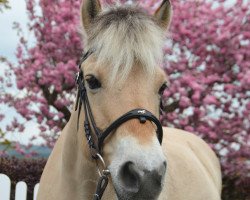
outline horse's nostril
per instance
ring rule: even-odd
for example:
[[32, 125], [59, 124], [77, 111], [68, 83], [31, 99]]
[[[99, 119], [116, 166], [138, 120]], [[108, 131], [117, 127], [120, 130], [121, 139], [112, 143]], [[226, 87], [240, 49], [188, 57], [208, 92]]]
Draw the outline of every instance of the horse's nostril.
[[123, 187], [125, 187], [125, 189], [131, 192], [138, 192], [139, 188], [140, 181], [140, 177], [139, 172], [137, 168], [133, 162], [129, 161], [130, 162], [126, 162], [122, 167], [120, 171], [120, 178], [122, 182]]
[[164, 160], [163, 165], [166, 169], [167, 165], [167, 162], [165, 161]]
[[158, 173], [163, 176], [165, 174], [167, 166], [167, 162], [165, 160], [162, 165], [159, 169], [159, 172]]

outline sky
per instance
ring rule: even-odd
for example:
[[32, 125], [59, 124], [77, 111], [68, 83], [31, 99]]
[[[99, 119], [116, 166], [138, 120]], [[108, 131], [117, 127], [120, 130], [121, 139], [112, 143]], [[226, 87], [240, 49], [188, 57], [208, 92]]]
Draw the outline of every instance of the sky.
[[[28, 23], [28, 19], [26, 11], [26, 7], [25, 0], [10, 0], [10, 5], [11, 9], [4, 9], [2, 13], [0, 13], [0, 55], [15, 63], [16, 59], [15, 55], [18, 39], [17, 32], [13, 28], [13, 22], [19, 22], [24, 31], [26, 38], [29, 38], [29, 45], [35, 45], [35, 40], [32, 34], [27, 30], [26, 25]], [[7, 135], [6, 138], [11, 140], [20, 142], [22, 144], [28, 144], [31, 137], [35, 135], [38, 135], [39, 131], [35, 122], [30, 121], [25, 124], [25, 131], [22, 133], [12, 133]], [[0, 129], [5, 130], [6, 123], [8, 123], [12, 120], [14, 116], [20, 118], [13, 108], [8, 107], [0, 104], [0, 113], [8, 113], [3, 121], [0, 122]], [[0, 74], [3, 74], [5, 68], [6, 70], [6, 65], [0, 62]], [[34, 141], [34, 144], [40, 144], [44, 141], [41, 138]], [[17, 92], [14, 88], [12, 92]]]

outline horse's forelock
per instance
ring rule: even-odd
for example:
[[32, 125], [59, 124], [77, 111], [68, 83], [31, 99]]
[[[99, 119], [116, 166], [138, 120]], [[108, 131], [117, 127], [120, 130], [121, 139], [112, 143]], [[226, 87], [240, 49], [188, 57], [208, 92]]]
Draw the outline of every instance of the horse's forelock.
[[153, 74], [157, 65], [162, 61], [162, 46], [164, 43], [164, 32], [157, 24], [152, 17], [134, 7], [120, 7], [118, 8], [110, 8], [94, 20], [89, 29], [87, 34], [88, 36], [88, 48], [95, 49], [95, 53], [97, 60], [98, 66], [109, 65], [111, 70], [111, 74], [110, 79], [112, 83], [115, 80], [123, 80], [127, 77], [133, 66], [137, 63], [143, 67], [144, 71], [150, 74]]

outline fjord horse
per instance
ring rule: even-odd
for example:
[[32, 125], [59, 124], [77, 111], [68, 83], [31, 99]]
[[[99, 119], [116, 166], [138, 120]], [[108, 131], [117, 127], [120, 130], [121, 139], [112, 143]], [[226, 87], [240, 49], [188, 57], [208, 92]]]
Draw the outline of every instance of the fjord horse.
[[[103, 177], [110, 180], [103, 194], [102, 199], [106, 200], [207, 200], [219, 200], [221, 193], [221, 174], [219, 162], [214, 153], [204, 141], [191, 133], [172, 128], [163, 127], [163, 137], [158, 123], [160, 99], [162, 92], [165, 88], [167, 79], [163, 71], [159, 66], [163, 58], [162, 49], [164, 42], [164, 33], [171, 21], [171, 5], [168, 0], [164, 0], [153, 16], [148, 15], [136, 6], [128, 6], [112, 7], [102, 10], [99, 0], [85, 0], [81, 8], [82, 23], [86, 41], [85, 48], [90, 51], [83, 57], [79, 82], [81, 100], [75, 104], [77, 109], [72, 111], [70, 119], [60, 136], [49, 158], [41, 178], [38, 196], [38, 200], [77, 200], [100, 199], [102, 194], [97, 192], [99, 176], [96, 162], [108, 168], [99, 173]], [[104, 139], [96, 145], [99, 136], [107, 132]], [[113, 123], [111, 131], [104, 131]], [[89, 149], [96, 150], [95, 154], [90, 153]], [[101, 189], [105, 183], [101, 182]], [[100, 135], [93, 134], [98, 131]]]

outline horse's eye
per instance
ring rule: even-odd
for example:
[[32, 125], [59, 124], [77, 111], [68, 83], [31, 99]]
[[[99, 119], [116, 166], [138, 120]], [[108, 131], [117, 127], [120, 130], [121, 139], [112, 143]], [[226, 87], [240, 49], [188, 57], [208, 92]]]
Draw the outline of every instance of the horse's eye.
[[101, 86], [101, 84], [99, 80], [93, 75], [87, 75], [86, 77], [86, 81], [90, 89], [94, 90], [100, 88]]
[[162, 96], [164, 92], [165, 89], [168, 88], [168, 83], [166, 82], [163, 84], [162, 85], [159, 90], [158, 93], [161, 97]]

